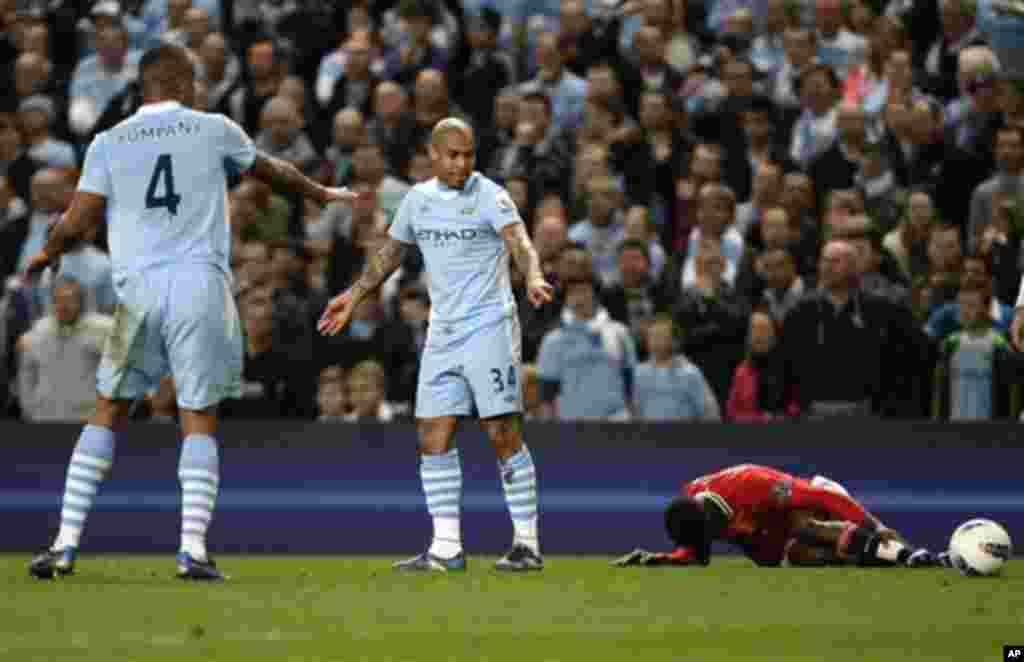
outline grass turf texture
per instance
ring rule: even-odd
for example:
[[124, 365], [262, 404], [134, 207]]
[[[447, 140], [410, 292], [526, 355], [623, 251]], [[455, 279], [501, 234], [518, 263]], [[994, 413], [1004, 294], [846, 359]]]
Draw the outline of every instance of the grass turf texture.
[[1002, 644], [1024, 642], [1024, 563], [1010, 563], [998, 579], [968, 579], [946, 569], [757, 569], [741, 558], [716, 559], [711, 568], [610, 568], [605, 557], [549, 557], [544, 572], [519, 575], [498, 574], [491, 569], [492, 559], [473, 557], [468, 574], [397, 575], [389, 569], [391, 559], [343, 557], [221, 557], [217, 562], [233, 579], [221, 585], [186, 583], [173, 579], [171, 557], [83, 557], [73, 577], [46, 582], [27, 577], [27, 556], [0, 556], [5, 595], [0, 607], [0, 660], [143, 660], [152, 661], [213, 660], [229, 662], [344, 660], [400, 661], [471, 660], [547, 661], [698, 660], [705, 662], [745, 660], [817, 661], [951, 660], [976, 662], [1001, 659]]

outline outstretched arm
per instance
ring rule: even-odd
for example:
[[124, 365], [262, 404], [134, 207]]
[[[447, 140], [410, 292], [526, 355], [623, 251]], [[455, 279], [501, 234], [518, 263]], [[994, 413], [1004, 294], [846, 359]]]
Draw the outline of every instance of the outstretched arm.
[[544, 303], [550, 302], [552, 298], [552, 287], [545, 281], [538, 255], [526, 231], [525, 224], [520, 221], [506, 226], [501, 231], [504, 242], [518, 270], [525, 276], [528, 297], [533, 306], [539, 306]]
[[275, 188], [298, 193], [321, 204], [326, 204], [333, 201], [351, 202], [356, 198], [356, 194], [343, 187], [339, 188], [324, 187], [306, 176], [293, 165], [283, 160], [258, 152], [248, 172], [255, 177]]
[[527, 283], [533, 278], [543, 278], [539, 257], [526, 231], [525, 224], [521, 222], [517, 222], [502, 228], [502, 236], [505, 244], [517, 268], [525, 276]]
[[318, 324], [318, 329], [322, 334], [332, 336], [342, 331], [348, 323], [357, 307], [368, 294], [376, 290], [398, 267], [402, 262], [407, 250], [408, 245], [390, 236], [385, 238], [382, 246], [369, 257], [366, 267], [354, 285], [330, 301]]
[[370, 256], [362, 273], [350, 290], [355, 303], [358, 304], [364, 299], [366, 295], [373, 292], [401, 265], [407, 251], [407, 244], [387, 236], [377, 251]]

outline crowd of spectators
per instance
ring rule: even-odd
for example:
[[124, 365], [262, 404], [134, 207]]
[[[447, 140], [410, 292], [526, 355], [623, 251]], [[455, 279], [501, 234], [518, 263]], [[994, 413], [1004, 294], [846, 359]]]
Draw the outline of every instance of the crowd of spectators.
[[[355, 279], [411, 186], [431, 176], [426, 140], [434, 123], [450, 114], [467, 119], [477, 130], [477, 169], [506, 186], [527, 224], [557, 297], [539, 310], [520, 301], [525, 366], [520, 381], [528, 419], [757, 421], [861, 415], [895, 418], [992, 419], [1020, 414], [1021, 361], [1007, 339], [1024, 259], [1024, 10], [999, 0], [492, 0], [492, 4], [455, 0], [250, 0], [0, 1], [0, 279], [0, 402], [4, 416], [31, 420], [78, 420], [89, 414], [93, 375], [115, 304], [103, 231], [64, 258], [60, 273], [29, 283], [18, 274], [71, 197], [89, 140], [138, 109], [137, 62], [145, 49], [167, 41], [190, 49], [201, 82], [198, 108], [231, 116], [253, 136], [259, 148], [329, 185], [346, 185], [362, 194], [355, 205], [320, 207], [244, 176], [231, 178], [232, 265], [245, 338], [244, 396], [221, 407], [226, 418], [286, 418], [328, 421], [402, 420], [413, 410], [418, 358], [427, 332], [430, 304], [420, 258], [415, 251], [337, 338], [320, 337], [314, 324], [328, 299]], [[139, 419], [174, 420], [174, 383], [168, 379], [134, 411]]]

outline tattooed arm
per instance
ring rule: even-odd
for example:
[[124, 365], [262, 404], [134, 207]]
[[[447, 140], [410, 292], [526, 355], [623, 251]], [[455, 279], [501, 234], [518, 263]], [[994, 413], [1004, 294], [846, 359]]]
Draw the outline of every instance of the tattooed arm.
[[377, 289], [400, 265], [407, 251], [407, 244], [389, 236], [384, 241], [380, 248], [368, 258], [367, 265], [355, 284], [329, 302], [317, 326], [320, 333], [329, 336], [336, 335], [342, 331], [350, 320], [355, 310], [368, 294]]
[[262, 153], [258, 153], [248, 172], [253, 176], [263, 181], [275, 189], [300, 193], [305, 197], [313, 200], [320, 204], [326, 204], [333, 201], [351, 202], [356, 196], [345, 188], [332, 188], [323, 186], [306, 176], [292, 164], [280, 159]]
[[525, 276], [528, 300], [536, 307], [552, 300], [553, 287], [545, 281], [541, 267], [539, 257], [526, 231], [524, 223], [518, 222], [504, 227], [501, 231], [506, 246], [509, 251], [518, 270]]
[[502, 228], [502, 236], [506, 247], [511, 255], [516, 268], [524, 275], [527, 285], [537, 279], [543, 280], [543, 274], [541, 268], [539, 257], [526, 231], [525, 223], [517, 222]]
[[360, 303], [367, 295], [377, 289], [401, 264], [407, 252], [407, 244], [387, 236], [378, 250], [369, 257], [363, 272], [350, 291], [353, 299], [356, 304]]

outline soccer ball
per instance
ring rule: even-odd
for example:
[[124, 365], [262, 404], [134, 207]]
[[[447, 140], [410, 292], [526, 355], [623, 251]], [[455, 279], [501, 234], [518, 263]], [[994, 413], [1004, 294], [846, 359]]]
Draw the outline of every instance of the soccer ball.
[[970, 520], [960, 525], [951, 536], [949, 551], [954, 566], [965, 576], [986, 576], [998, 574], [1004, 564], [1012, 556], [1012, 545], [1009, 535], [1003, 527], [994, 521], [979, 518]]

